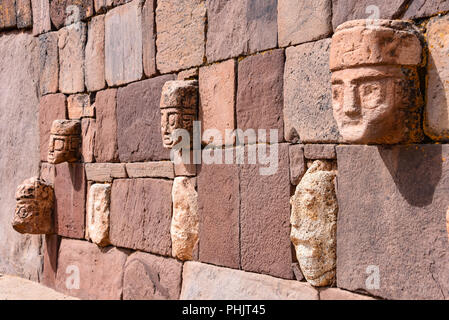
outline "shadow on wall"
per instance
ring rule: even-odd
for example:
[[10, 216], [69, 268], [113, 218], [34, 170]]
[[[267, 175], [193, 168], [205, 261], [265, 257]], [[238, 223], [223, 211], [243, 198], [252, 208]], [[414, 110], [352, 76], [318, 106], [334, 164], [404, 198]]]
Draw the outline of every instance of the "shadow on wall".
[[442, 146], [436, 144], [431, 146], [427, 145], [426, 148], [419, 145], [401, 146], [378, 146], [378, 152], [392, 177], [398, 189], [403, 197], [411, 206], [418, 207], [423, 207], [432, 204], [434, 193], [442, 175]]

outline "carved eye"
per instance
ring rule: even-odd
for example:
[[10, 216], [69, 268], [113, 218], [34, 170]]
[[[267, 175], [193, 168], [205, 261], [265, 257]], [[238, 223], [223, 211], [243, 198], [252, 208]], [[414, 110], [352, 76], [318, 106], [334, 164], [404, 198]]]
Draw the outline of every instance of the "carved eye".
[[333, 86], [332, 84], [332, 91], [333, 107], [335, 108], [339, 108], [342, 106], [343, 96], [343, 88], [342, 86], [338, 84], [334, 84]]
[[369, 81], [371, 82], [362, 83], [359, 88], [360, 100], [363, 108], [371, 109], [375, 108], [379, 106], [383, 103], [384, 99], [384, 92], [383, 88], [386, 83], [384, 84], [380, 81]]
[[170, 126], [174, 126], [176, 123], [176, 118], [177, 118], [175, 113], [171, 114], [169, 116], [169, 122]]

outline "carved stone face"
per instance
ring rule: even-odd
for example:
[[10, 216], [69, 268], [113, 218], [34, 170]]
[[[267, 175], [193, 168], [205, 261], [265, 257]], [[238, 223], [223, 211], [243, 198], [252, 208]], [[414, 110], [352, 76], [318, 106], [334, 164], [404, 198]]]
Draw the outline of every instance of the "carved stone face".
[[45, 184], [36, 178], [32, 178], [24, 181], [22, 184], [18, 186], [16, 194], [16, 207], [13, 222], [13, 228], [20, 233], [39, 234], [50, 234], [53, 230], [52, 214], [54, 201], [54, 195], [53, 188], [50, 186]]
[[64, 162], [72, 162], [77, 161], [79, 157], [80, 140], [80, 122], [73, 120], [55, 120], [53, 124], [49, 143], [48, 158], [48, 162], [51, 163], [56, 164]]
[[404, 103], [407, 98], [408, 91], [404, 91], [406, 80], [406, 75], [402, 73], [400, 67], [384, 66], [374, 66], [340, 70], [332, 73], [332, 90], [333, 112], [341, 134], [345, 142], [358, 143], [398, 143], [405, 139], [406, 129], [406, 115]]
[[180, 108], [166, 108], [161, 110], [161, 130], [164, 147], [171, 148], [179, 142], [180, 138], [178, 138], [175, 142], [172, 137], [173, 132], [177, 129], [183, 129], [187, 130], [191, 134], [193, 123], [194, 117], [193, 115], [183, 114], [183, 110]]

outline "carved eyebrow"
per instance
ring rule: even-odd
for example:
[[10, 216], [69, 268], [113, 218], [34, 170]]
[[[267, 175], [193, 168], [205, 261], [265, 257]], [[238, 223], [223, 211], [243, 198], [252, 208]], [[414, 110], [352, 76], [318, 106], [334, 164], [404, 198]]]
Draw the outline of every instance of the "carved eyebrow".
[[353, 79], [349, 82], [352, 84], [357, 84], [364, 83], [372, 81], [376, 81], [396, 78], [392, 76], [378, 75], [374, 75], [372, 76], [368, 76], [361, 78]]
[[344, 82], [340, 79], [332, 79], [332, 80], [331, 84], [334, 85], [342, 85]]

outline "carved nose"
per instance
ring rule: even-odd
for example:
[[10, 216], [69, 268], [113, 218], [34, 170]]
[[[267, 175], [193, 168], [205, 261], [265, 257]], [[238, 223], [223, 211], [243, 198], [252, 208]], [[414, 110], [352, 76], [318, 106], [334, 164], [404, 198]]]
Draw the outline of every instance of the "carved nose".
[[357, 91], [355, 86], [352, 86], [345, 89], [344, 95], [343, 112], [348, 116], [354, 116], [359, 114], [360, 113], [360, 109], [359, 102], [356, 95], [357, 94], [356, 90]]

